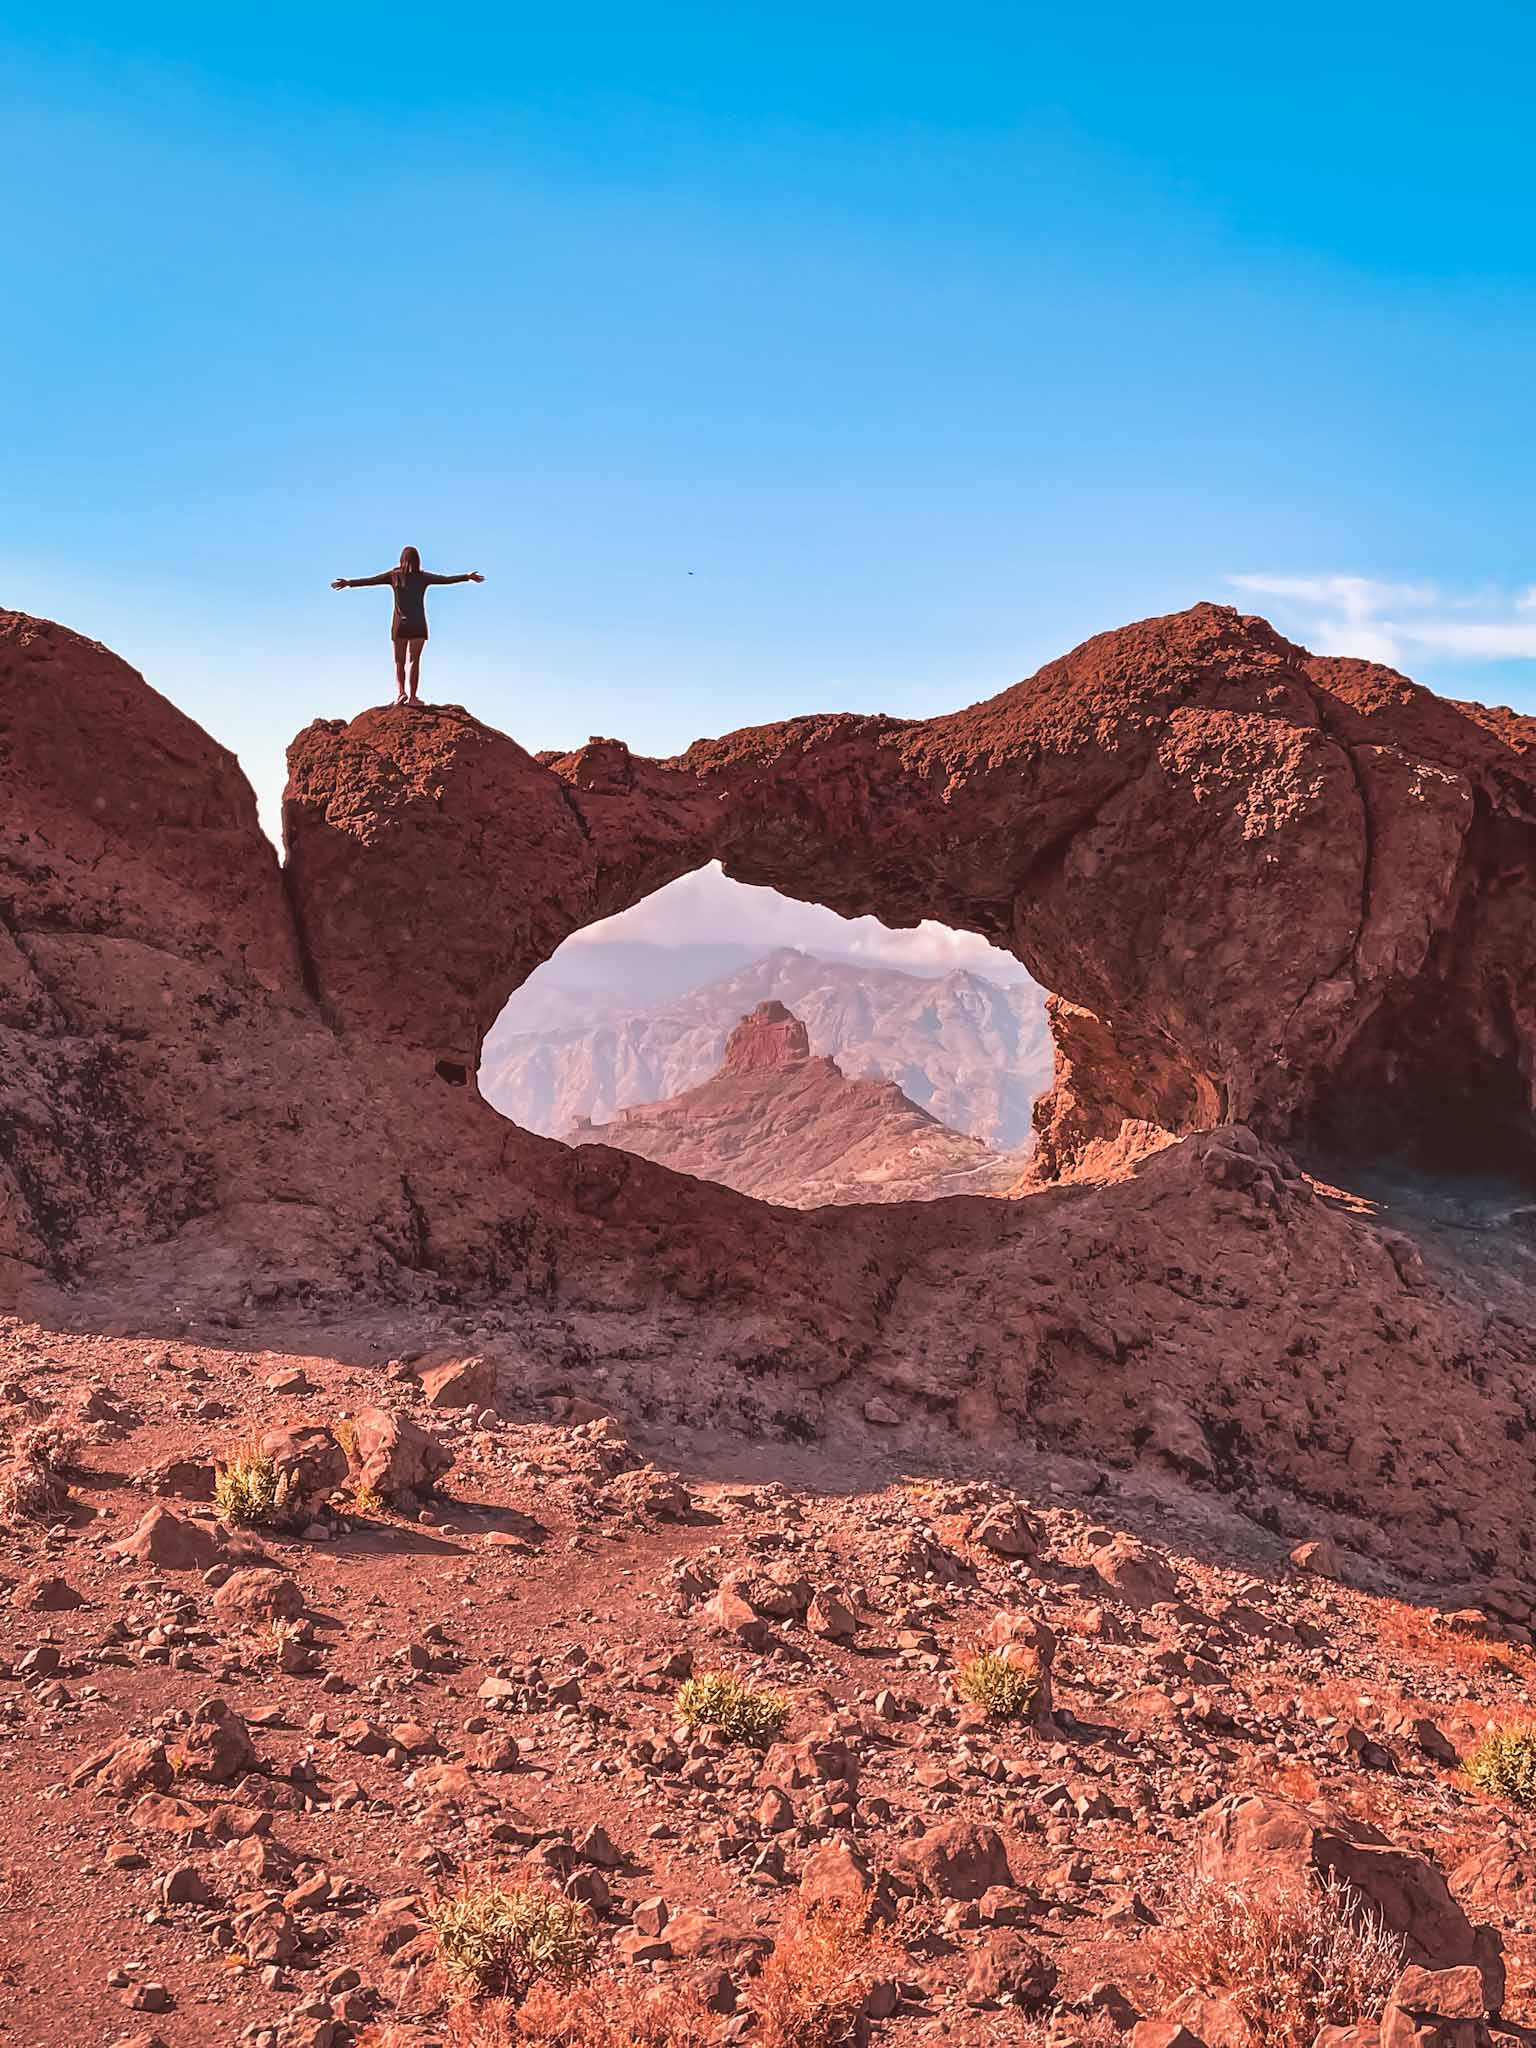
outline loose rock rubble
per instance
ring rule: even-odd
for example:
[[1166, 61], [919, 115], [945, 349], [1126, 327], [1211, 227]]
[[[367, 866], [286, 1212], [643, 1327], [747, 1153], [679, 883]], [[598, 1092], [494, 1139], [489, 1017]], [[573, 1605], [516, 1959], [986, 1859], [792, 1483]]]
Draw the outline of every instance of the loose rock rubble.
[[[1020, 1451], [977, 1472], [910, 1468], [900, 1444], [743, 1445], [527, 1389], [473, 1362], [474, 1405], [442, 1405], [453, 1359], [403, 1377], [399, 1325], [355, 1325], [293, 1354], [193, 1341], [162, 1345], [0, 1324], [0, 1376], [39, 1390], [61, 1372], [118, 1389], [121, 1433], [72, 1465], [58, 1516], [0, 1530], [8, 1623], [0, 1671], [5, 2039], [80, 2043], [322, 2048], [455, 2042], [431, 1915], [466, 1871], [552, 1887], [590, 1912], [604, 1970], [697, 1988], [722, 2042], [753, 2039], [757, 1975], [796, 1907], [868, 1911], [902, 1960], [869, 1988], [866, 2023], [879, 2043], [1251, 2043], [1220, 1987], [1170, 1988], [1157, 1958], [1200, 1884], [1243, 1891], [1343, 1879], [1401, 1942], [1400, 1969], [1377, 2013], [1339, 2023], [1318, 2048], [1511, 2041], [1536, 2008], [1536, 1863], [1524, 1814], [1476, 1791], [1456, 1766], [1487, 1726], [1519, 1717], [1536, 1667], [1525, 1621], [1433, 1603], [1332, 1543], [1285, 1541], [1193, 1485], [1136, 1483], [1082, 1461]], [[253, 1444], [289, 1477], [292, 1515], [255, 1529], [220, 1522], [201, 1484], [161, 1491]], [[759, 1748], [679, 1717], [683, 1682], [714, 1671], [783, 1700], [780, 1731]], [[1007, 1720], [966, 1698], [967, 1665], [988, 1656], [1032, 1676], [1029, 1711]], [[149, 1390], [166, 1370], [224, 1387], [217, 1417], [155, 1409]], [[308, 1392], [275, 1421], [269, 1384], [303, 1364]]]

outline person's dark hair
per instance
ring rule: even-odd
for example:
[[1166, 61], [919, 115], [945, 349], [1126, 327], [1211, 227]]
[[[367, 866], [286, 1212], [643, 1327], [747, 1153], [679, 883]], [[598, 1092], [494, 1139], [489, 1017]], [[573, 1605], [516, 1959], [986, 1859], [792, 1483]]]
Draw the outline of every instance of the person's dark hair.
[[415, 547], [407, 546], [402, 549], [400, 557], [400, 567], [410, 571], [419, 571], [421, 566], [421, 560], [419, 552]]

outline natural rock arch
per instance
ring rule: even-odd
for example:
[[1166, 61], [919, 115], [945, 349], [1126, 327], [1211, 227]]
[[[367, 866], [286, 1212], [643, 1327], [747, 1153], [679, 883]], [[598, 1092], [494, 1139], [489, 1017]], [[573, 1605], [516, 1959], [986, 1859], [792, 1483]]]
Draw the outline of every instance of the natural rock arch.
[[901, 926], [931, 917], [1011, 950], [1055, 996], [1058, 1084], [1037, 1111], [1042, 1177], [1087, 1171], [1193, 1129], [1244, 1121], [1268, 1136], [1362, 1143], [1456, 1140], [1483, 1160], [1530, 1158], [1535, 1009], [1536, 782], [1527, 763], [1536, 721], [1443, 701], [1377, 665], [1308, 656], [1260, 620], [1203, 606], [1098, 637], [993, 700], [925, 723], [847, 716], [801, 719], [699, 743], [668, 763], [637, 759], [617, 740], [540, 758], [456, 709], [404, 719], [387, 710], [309, 728], [293, 745], [285, 813], [290, 897], [320, 999], [344, 1031], [421, 1049], [432, 1072], [473, 1074], [481, 1039], [512, 989], [571, 932], [715, 858], [733, 878]]
[[1246, 1123], [1270, 1139], [1432, 1143], [1454, 1133], [1478, 1161], [1531, 1161], [1536, 720], [1442, 701], [1383, 668], [1306, 656], [1261, 621], [1208, 605], [1101, 636], [991, 701], [927, 723], [834, 715], [742, 732], [651, 763], [609, 740], [541, 759], [459, 710], [379, 711], [310, 727], [293, 745], [281, 872], [236, 762], [106, 649], [23, 614], [0, 615], [0, 767], [5, 885], [0, 920], [0, 1259], [60, 1270], [163, 1242], [232, 1244], [241, 1232], [293, 1242], [292, 1266], [361, 1278], [405, 1265], [500, 1280], [549, 1266], [536, 1247], [548, 1217], [589, 1208], [676, 1219], [679, 1268], [709, 1268], [709, 1235], [730, 1212], [685, 1184], [511, 1133], [471, 1086], [481, 1037], [511, 990], [571, 932], [715, 857], [737, 878], [898, 924], [931, 917], [1007, 945], [1056, 996], [1057, 1086], [1039, 1107], [1041, 1176], [1088, 1176], [1201, 1126]]

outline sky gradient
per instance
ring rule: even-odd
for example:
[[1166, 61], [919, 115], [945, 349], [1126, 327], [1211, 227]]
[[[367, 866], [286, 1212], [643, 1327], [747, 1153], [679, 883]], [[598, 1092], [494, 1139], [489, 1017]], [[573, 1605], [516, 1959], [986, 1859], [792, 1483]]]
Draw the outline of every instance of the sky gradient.
[[702, 734], [823, 707], [924, 715], [988, 695], [1095, 630], [1209, 597], [1240, 602], [1321, 648], [1382, 654], [1442, 689], [1536, 709], [1536, 605], [1529, 474], [1536, 410], [1535, 168], [1528, 115], [1536, 14], [1498, 3], [1462, 16], [1412, 7], [1299, 5], [1280, 17], [1209, 7], [849, 4], [542, 8], [109, 7], [79, 0], [63, 33], [0, 3], [9, 300], [0, 331], [0, 600], [104, 638], [243, 757], [272, 823], [287, 739], [311, 717], [346, 715], [388, 693], [387, 597], [327, 585], [387, 567], [410, 541], [441, 571], [483, 570], [487, 584], [435, 593], [423, 694], [468, 705], [535, 748], [611, 733], [663, 754]]

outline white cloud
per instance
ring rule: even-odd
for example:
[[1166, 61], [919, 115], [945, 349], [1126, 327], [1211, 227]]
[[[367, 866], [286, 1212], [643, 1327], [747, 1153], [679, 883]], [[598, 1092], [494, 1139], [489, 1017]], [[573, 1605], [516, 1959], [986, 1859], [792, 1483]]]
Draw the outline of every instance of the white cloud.
[[1418, 655], [1438, 655], [1466, 663], [1536, 658], [1536, 584], [1512, 595], [1497, 592], [1453, 593], [1433, 583], [1401, 584], [1345, 574], [1305, 575], [1246, 573], [1226, 578], [1234, 589], [1276, 601], [1271, 607], [1279, 624], [1321, 654], [1350, 654], [1403, 669]]
[[1428, 623], [1419, 633], [1403, 635], [1419, 646], [1472, 660], [1536, 659], [1536, 623], [1506, 622], [1474, 622], [1440, 621]]
[[868, 960], [931, 975], [966, 967], [993, 979], [1016, 980], [1025, 974], [1019, 963], [975, 934], [959, 932], [928, 920], [911, 930], [894, 930], [869, 916], [848, 920], [823, 907], [791, 900], [770, 889], [733, 882], [713, 863], [664, 887], [627, 912], [585, 929], [566, 942], [572, 946], [598, 946], [619, 941], [644, 941], [661, 946], [717, 941], [748, 944], [766, 951], [785, 945], [832, 957]]

